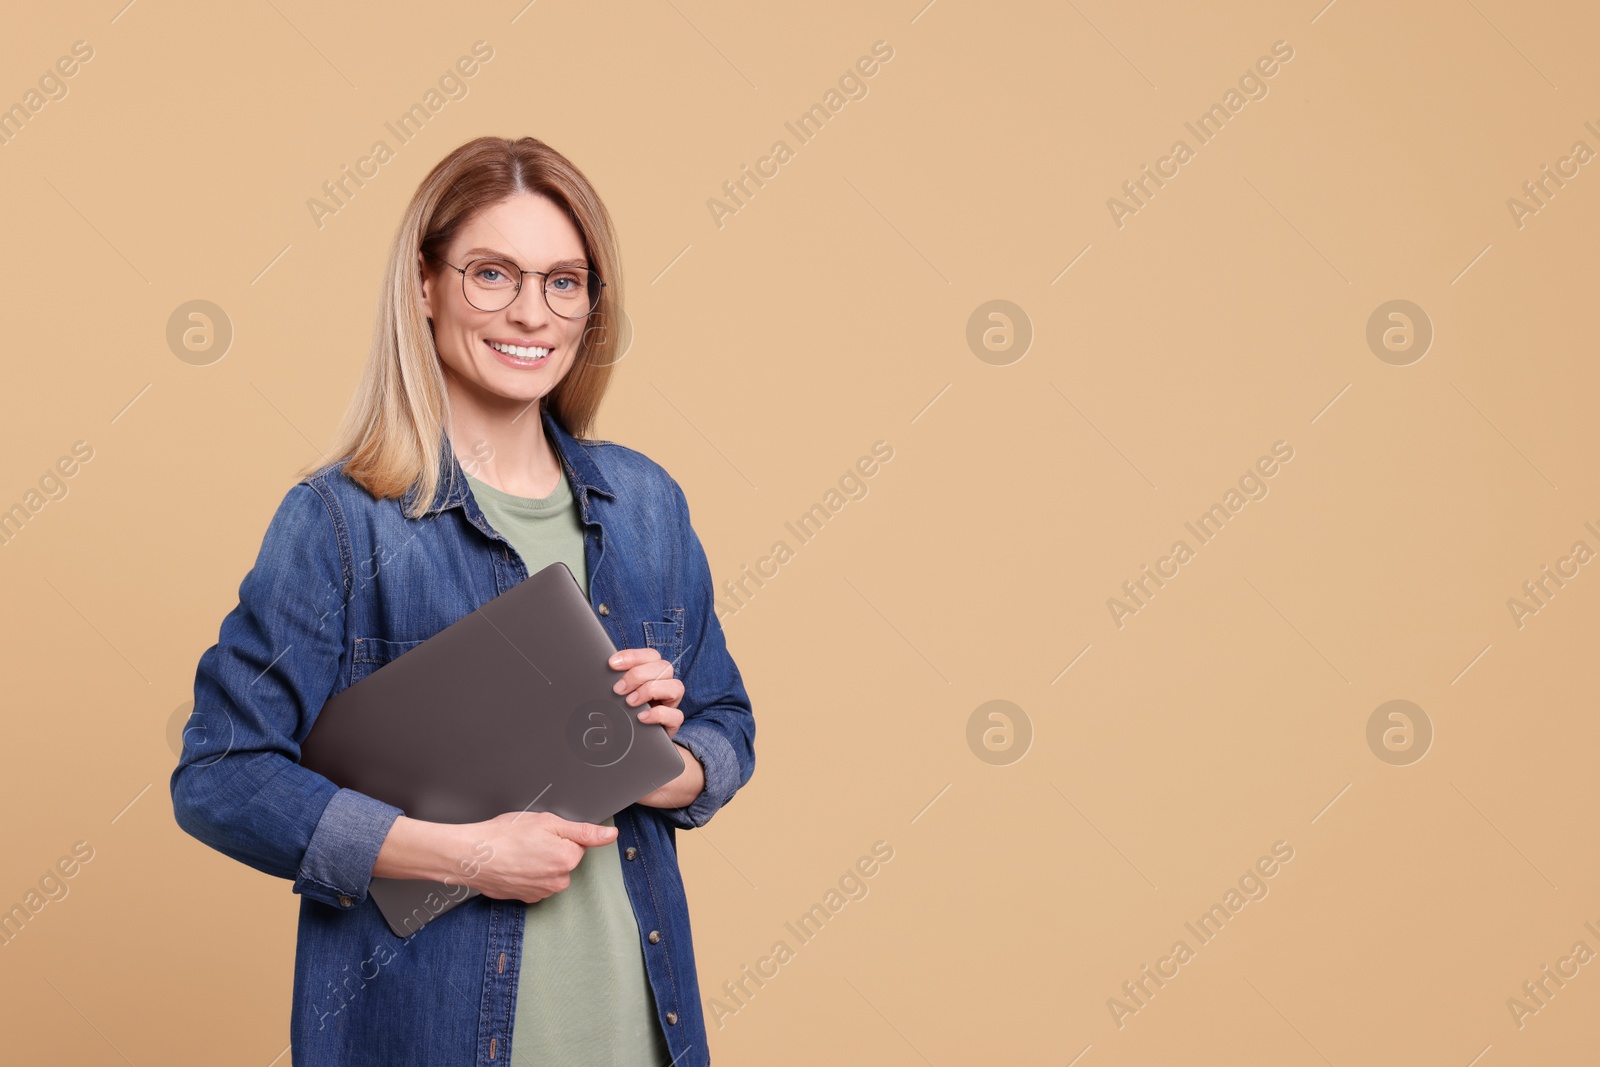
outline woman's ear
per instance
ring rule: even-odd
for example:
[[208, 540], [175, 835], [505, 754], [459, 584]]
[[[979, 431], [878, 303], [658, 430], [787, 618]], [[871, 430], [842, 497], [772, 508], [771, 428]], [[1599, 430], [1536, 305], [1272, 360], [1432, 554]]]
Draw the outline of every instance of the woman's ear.
[[425, 255], [419, 249], [418, 253], [419, 297], [419, 308], [424, 317], [431, 322], [433, 317], [431, 302], [433, 291], [433, 286]]

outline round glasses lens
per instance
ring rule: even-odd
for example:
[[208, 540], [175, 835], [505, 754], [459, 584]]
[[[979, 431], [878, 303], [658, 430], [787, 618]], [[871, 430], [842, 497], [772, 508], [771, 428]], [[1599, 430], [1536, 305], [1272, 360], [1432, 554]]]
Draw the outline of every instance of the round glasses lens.
[[482, 259], [469, 263], [463, 274], [464, 292], [469, 303], [476, 308], [488, 311], [499, 310], [510, 304], [516, 298], [522, 273], [516, 266], [500, 260]]
[[599, 288], [598, 280], [592, 271], [577, 266], [553, 270], [545, 280], [545, 291], [547, 302], [553, 312], [565, 318], [581, 318], [590, 313], [596, 304], [595, 295]]

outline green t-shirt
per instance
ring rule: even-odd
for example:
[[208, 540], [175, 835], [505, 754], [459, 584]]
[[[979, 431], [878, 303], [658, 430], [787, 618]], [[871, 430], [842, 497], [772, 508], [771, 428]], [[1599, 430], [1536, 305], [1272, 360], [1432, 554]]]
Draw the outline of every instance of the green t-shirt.
[[[668, 1066], [671, 1058], [658, 1021], [646, 970], [638, 923], [624, 885], [619, 852], [615, 843], [586, 850], [566, 889], [526, 907], [526, 923], [513, 1026], [510, 1067], [552, 1067], [574, 1063], [602, 1067]], [[546, 498], [515, 497], [468, 474], [468, 485], [491, 527], [511, 542], [531, 575], [556, 560], [566, 564], [587, 594], [582, 522], [565, 471], [553, 493]]]

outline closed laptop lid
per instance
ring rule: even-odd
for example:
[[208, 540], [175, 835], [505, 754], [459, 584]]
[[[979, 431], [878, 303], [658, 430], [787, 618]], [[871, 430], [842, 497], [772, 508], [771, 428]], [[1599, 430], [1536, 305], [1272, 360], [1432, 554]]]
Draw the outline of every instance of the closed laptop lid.
[[[558, 562], [545, 567], [327, 700], [302, 745], [300, 763], [336, 783], [399, 807], [410, 818], [456, 824], [486, 820], [505, 812], [548, 811], [573, 821], [600, 822], [683, 773], [683, 758], [661, 725], [637, 721], [638, 710], [611, 689], [621, 674], [607, 662], [616, 649], [567, 566]], [[369, 890], [395, 933], [404, 936], [478, 892], [432, 882], [374, 878]], [[417, 910], [431, 892], [448, 898], [444, 908]]]

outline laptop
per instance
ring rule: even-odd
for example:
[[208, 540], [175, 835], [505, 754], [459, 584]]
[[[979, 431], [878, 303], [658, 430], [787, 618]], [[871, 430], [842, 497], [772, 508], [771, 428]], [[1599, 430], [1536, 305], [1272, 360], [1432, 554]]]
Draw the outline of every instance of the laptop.
[[[328, 699], [302, 744], [300, 763], [336, 783], [398, 807], [410, 818], [456, 824], [484, 821], [503, 813], [548, 811], [569, 820], [599, 823], [682, 774], [682, 755], [660, 724], [638, 722], [638, 710], [611, 689], [622, 674], [607, 662], [617, 650], [567, 565], [556, 561]], [[373, 877], [369, 891], [393, 933], [405, 937], [481, 891], [459, 883]]]

